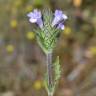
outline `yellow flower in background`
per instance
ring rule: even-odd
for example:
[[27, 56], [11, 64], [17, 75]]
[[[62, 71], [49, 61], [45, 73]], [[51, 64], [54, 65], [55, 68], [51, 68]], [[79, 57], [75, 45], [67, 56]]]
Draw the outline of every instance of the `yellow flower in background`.
[[14, 46], [12, 45], [7, 45], [6, 48], [6, 50], [8, 53], [12, 53], [14, 50]]
[[32, 11], [33, 7], [32, 9], [32, 5], [28, 5], [26, 8], [26, 12], [28, 12]]
[[35, 90], [40, 90], [41, 89], [43, 84], [41, 80], [37, 80], [35, 81], [33, 86]]
[[70, 35], [72, 31], [70, 27], [65, 27], [64, 31], [64, 35]]
[[28, 38], [26, 39], [32, 40], [36, 37], [35, 36], [34, 32], [27, 32], [26, 37]]
[[76, 7], [80, 7], [82, 3], [82, 0], [73, 0], [73, 5]]
[[17, 21], [16, 20], [12, 20], [10, 23], [10, 25], [12, 28], [16, 28], [17, 26]]
[[96, 55], [96, 46], [92, 46], [94, 47], [90, 47], [90, 49], [89, 49], [92, 55]]

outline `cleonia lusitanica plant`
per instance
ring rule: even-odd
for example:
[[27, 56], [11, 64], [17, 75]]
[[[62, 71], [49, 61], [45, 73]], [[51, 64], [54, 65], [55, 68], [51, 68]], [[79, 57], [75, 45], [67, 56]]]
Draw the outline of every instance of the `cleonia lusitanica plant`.
[[[59, 10], [55, 10], [54, 14], [50, 9], [44, 10], [41, 12], [40, 10], [36, 9], [33, 10], [33, 11], [27, 14], [30, 23], [34, 23], [37, 24], [37, 28], [33, 31], [35, 32], [37, 41], [39, 45], [45, 54], [46, 56], [46, 67], [47, 71], [45, 75], [44, 82], [46, 90], [47, 90], [48, 96], [53, 96], [54, 92], [60, 78], [61, 70], [59, 62], [59, 57], [58, 55], [54, 63], [52, 61], [52, 53], [54, 48], [56, 44], [57, 39], [57, 35], [64, 30], [64, 23], [67, 18], [67, 16], [62, 12], [64, 11]], [[53, 73], [54, 71], [54, 77], [53, 75], [52, 71]]]

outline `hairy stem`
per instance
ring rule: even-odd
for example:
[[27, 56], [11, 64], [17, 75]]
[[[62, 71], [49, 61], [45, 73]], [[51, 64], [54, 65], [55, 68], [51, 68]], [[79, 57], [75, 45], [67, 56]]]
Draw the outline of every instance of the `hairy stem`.
[[48, 96], [53, 96], [53, 93], [48, 93]]
[[[46, 55], [46, 60], [47, 66], [47, 70], [48, 82], [48, 86], [51, 87], [52, 87], [53, 82], [52, 81], [52, 52], [51, 52], [47, 54]], [[47, 95], [51, 96], [53, 95], [50, 95], [50, 93]]]

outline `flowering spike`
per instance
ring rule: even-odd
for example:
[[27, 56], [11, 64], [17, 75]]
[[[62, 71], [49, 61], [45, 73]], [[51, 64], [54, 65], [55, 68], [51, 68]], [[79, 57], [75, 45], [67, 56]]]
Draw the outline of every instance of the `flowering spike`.
[[[45, 53], [48, 53], [52, 51], [55, 45], [57, 38], [56, 38], [58, 34], [61, 30], [64, 30], [64, 26], [63, 22], [64, 23], [63, 21], [67, 19], [67, 16], [64, 14], [63, 13], [61, 10], [56, 10], [54, 14], [55, 17], [53, 19], [53, 14], [51, 10], [50, 9], [48, 10], [43, 10], [42, 14], [43, 13], [42, 15], [40, 10], [39, 12], [36, 8], [35, 10], [32, 11], [34, 12], [30, 12], [30, 13], [26, 15], [29, 17], [29, 21], [32, 23], [34, 23], [38, 24], [41, 29], [39, 29], [35, 31], [37, 35], [36, 34], [37, 40], [40, 46]], [[43, 16], [43, 20], [42, 22], [42, 18]]]

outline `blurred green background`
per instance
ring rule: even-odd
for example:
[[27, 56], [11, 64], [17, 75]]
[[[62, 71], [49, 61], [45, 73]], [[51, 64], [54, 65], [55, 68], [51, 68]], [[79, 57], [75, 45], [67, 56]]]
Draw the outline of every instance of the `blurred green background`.
[[63, 10], [68, 17], [68, 19], [65, 23], [65, 29], [62, 33], [58, 35], [58, 41], [55, 48], [54, 49], [53, 58], [53, 62], [56, 55], [60, 56], [60, 63], [62, 67], [62, 71], [61, 78], [59, 84], [56, 89], [54, 96], [96, 96], [96, 0], [0, 0], [0, 96], [47, 96], [47, 92], [45, 91], [43, 79], [44, 79], [44, 74], [46, 70], [45, 57], [45, 56], [41, 49], [38, 45], [36, 41], [35, 34], [33, 31], [34, 25], [33, 25], [28, 22], [27, 13], [31, 11], [35, 8], [43, 9], [46, 8], [50, 8], [53, 12], [57, 9], [59, 9]]

